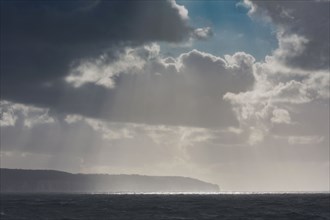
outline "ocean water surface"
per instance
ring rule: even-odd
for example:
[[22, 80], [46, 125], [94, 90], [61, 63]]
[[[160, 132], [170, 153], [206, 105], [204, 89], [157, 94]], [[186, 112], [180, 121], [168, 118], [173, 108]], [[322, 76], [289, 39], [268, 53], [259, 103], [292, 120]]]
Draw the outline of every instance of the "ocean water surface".
[[214, 219], [218, 220], [227, 219], [286, 219], [290, 220], [301, 219], [311, 220], [316, 219], [330, 219], [330, 194], [326, 193], [314, 194], [307, 194], [167, 194], [67, 194], [1, 194], [1, 206], [0, 211], [1, 213], [0, 220], [18, 220], [22, 219], [31, 220], [104, 220], [132, 220], [136, 219], [141, 220], [180, 220], [186, 219], [193, 220]]

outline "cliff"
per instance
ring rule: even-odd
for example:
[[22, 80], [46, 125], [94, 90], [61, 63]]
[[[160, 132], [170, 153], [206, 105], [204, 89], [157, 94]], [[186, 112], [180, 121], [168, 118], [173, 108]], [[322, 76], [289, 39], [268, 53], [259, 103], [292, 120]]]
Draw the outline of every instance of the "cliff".
[[153, 176], [131, 175], [119, 175], [97, 174], [73, 174], [65, 172], [50, 170], [33, 170], [11, 169], [0, 169], [0, 192], [35, 193], [104, 193], [127, 192], [215, 192], [219, 191], [218, 185], [212, 184], [191, 178], [174, 176]]

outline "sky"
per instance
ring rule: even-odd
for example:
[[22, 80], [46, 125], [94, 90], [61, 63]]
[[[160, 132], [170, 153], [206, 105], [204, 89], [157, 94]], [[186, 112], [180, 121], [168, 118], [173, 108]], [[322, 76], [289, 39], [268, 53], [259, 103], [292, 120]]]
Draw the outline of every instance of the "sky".
[[51, 169], [80, 173], [136, 174], [164, 176], [187, 176], [218, 184], [223, 191], [330, 191], [329, 138], [329, 4], [329, 0], [289, 1], [252, 0], [192, 1], [185, 0], [125, 1], [86, 0], [68, 1], [13, 1], [1, 1], [1, 89], [0, 112], [1, 137], [0, 164], [2, 168]]

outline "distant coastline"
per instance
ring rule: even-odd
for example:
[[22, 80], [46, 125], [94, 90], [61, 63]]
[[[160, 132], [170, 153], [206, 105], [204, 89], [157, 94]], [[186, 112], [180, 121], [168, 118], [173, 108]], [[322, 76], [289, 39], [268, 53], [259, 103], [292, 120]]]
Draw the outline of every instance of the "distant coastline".
[[36, 170], [14, 169], [0, 168], [0, 192], [3, 193], [158, 193], [167, 192], [171, 193], [180, 192], [185, 193], [202, 192], [206, 193], [211, 192], [219, 192], [219, 185], [208, 183], [194, 178], [175, 176], [155, 176], [133, 175], [121, 174], [117, 175], [103, 174], [74, 174], [66, 172], [53, 170]]

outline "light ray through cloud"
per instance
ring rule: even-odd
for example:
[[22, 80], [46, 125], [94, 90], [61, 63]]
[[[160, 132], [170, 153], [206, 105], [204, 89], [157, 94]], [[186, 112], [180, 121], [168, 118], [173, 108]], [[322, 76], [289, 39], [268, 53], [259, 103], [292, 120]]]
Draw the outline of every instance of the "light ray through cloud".
[[67, 3], [5, 1], [1, 3], [1, 97], [0, 106], [1, 146], [0, 155], [2, 168], [54, 169], [73, 172], [153, 175], [160, 176], [188, 176], [218, 184], [222, 190], [252, 192], [329, 191], [329, 87], [329, 9], [329, 1], [200, 1], [97, 1], [86, 5], [86, 1]]

